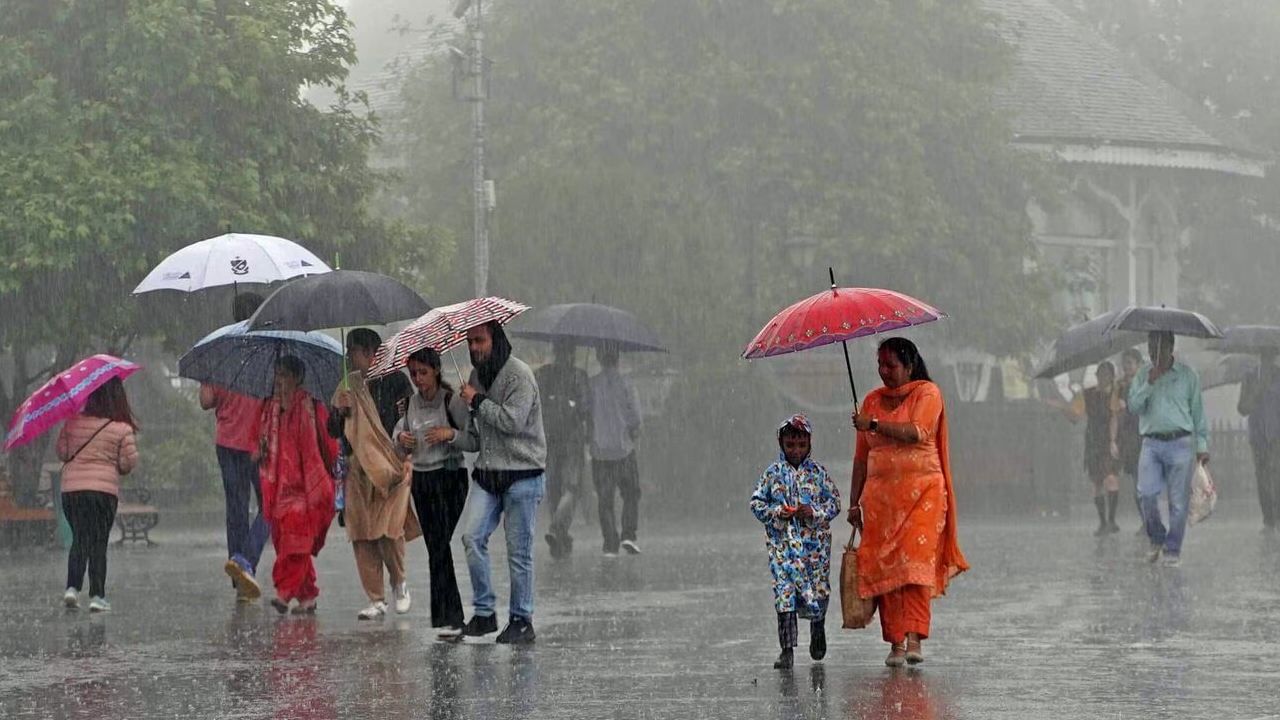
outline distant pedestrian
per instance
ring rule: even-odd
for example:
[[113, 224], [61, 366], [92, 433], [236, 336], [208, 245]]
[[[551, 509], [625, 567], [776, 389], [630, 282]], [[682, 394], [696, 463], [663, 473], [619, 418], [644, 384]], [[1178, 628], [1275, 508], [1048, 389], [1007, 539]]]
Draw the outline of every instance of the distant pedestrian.
[[781, 652], [773, 667], [786, 670], [794, 665], [793, 650], [798, 641], [798, 617], [810, 619], [810, 657], [815, 660], [822, 660], [827, 650], [824, 624], [830, 596], [830, 569], [832, 540], [830, 522], [840, 513], [839, 493], [824, 467], [811, 458], [812, 427], [804, 415], [796, 414], [780, 425], [776, 437], [780, 453], [779, 459], [768, 467], [758, 482], [750, 502], [751, 511], [765, 527], [777, 616], [778, 636]]
[[[1163, 554], [1165, 565], [1176, 566], [1180, 563], [1182, 544], [1187, 522], [1191, 482], [1197, 463], [1208, 464], [1208, 428], [1204, 414], [1199, 377], [1194, 370], [1174, 358], [1174, 334], [1166, 332], [1154, 332], [1149, 335], [1149, 353], [1152, 361], [1139, 371], [1129, 390], [1128, 403], [1130, 410], [1138, 415], [1143, 442], [1139, 466], [1138, 492], [1144, 523], [1152, 547], [1148, 559], [1155, 563]], [[1158, 504], [1159, 497], [1166, 491], [1168, 495], [1169, 524], [1167, 528], [1162, 520]]]
[[[639, 469], [636, 457], [636, 443], [642, 426], [637, 395], [629, 380], [619, 372], [619, 351], [616, 346], [606, 345], [597, 349], [597, 358], [602, 370], [590, 379], [592, 436], [591, 446], [592, 474], [597, 495], [599, 518], [603, 539], [603, 554], [608, 557], [616, 556], [620, 548], [633, 555], [641, 553], [637, 542], [639, 507], [641, 492]], [[621, 526], [619, 530], [614, 510], [614, 494], [621, 496]]]
[[878, 351], [878, 370], [884, 386], [869, 393], [852, 420], [857, 433], [849, 522], [863, 534], [858, 551], [858, 596], [874, 599], [881, 621], [883, 638], [892, 647], [885, 663], [891, 667], [923, 662], [922, 641], [930, 636], [932, 598], [943, 595], [951, 578], [969, 568], [957, 542], [957, 515], [949, 459], [949, 435], [943, 399], [915, 345], [902, 337], [883, 341]]
[[108, 543], [117, 510], [121, 476], [134, 471], [138, 461], [135, 434], [138, 426], [131, 412], [122, 381], [114, 377], [92, 393], [82, 411], [65, 422], [56, 442], [56, 454], [64, 463], [61, 473], [61, 501], [64, 514], [72, 531], [72, 545], [69, 552], [66, 590], [63, 598], [65, 607], [79, 608], [78, 594], [82, 588], [87, 566], [89, 578], [90, 612], [105, 612], [111, 609], [105, 593]]
[[348, 332], [347, 355], [352, 370], [334, 395], [334, 411], [327, 424], [330, 437], [339, 438], [346, 469], [341, 516], [352, 546], [360, 581], [370, 604], [357, 614], [362, 621], [382, 618], [388, 610], [383, 573], [385, 567], [391, 584], [395, 611], [400, 614], [407, 613], [411, 606], [404, 561], [406, 541], [417, 538], [421, 530], [411, 507], [411, 472], [398, 454], [391, 438], [404, 402], [413, 391], [405, 374], [398, 372], [367, 381], [366, 374], [382, 341], [376, 332], [367, 328], [358, 328]]
[[1246, 378], [1242, 384], [1238, 404], [1238, 412], [1247, 418], [1249, 439], [1254, 461], [1258, 498], [1266, 532], [1274, 532], [1280, 519], [1280, 369], [1276, 365], [1277, 351], [1271, 350], [1261, 355], [1259, 372]]
[[[1121, 377], [1117, 383], [1116, 395], [1118, 400], [1118, 409], [1115, 413], [1113, 438], [1122, 471], [1129, 479], [1135, 506], [1141, 514], [1137, 491], [1138, 466], [1141, 450], [1142, 440], [1139, 430], [1139, 418], [1128, 408], [1128, 392], [1139, 370], [1144, 363], [1141, 353], [1137, 349], [1131, 348], [1124, 351], [1121, 356]], [[1137, 532], [1141, 535], [1145, 530], [1140, 523]]]
[[[231, 579], [239, 601], [247, 602], [260, 598], [261, 590], [256, 580], [256, 570], [269, 535], [268, 525], [263, 515], [258, 468], [249, 456], [257, 450], [255, 429], [265, 401], [214, 385], [202, 384], [199, 393], [201, 409], [214, 411], [216, 424], [215, 445], [224, 488], [227, 555], [224, 570]], [[240, 293], [234, 298], [232, 312], [235, 323], [247, 320], [262, 302], [262, 297], [253, 293]], [[250, 519], [250, 495], [257, 504], [257, 514]]]
[[570, 530], [578, 499], [581, 495], [586, 461], [586, 448], [590, 438], [590, 387], [587, 373], [574, 365], [574, 346], [560, 341], [554, 347], [554, 361], [539, 368], [534, 375], [541, 394], [548, 452], [547, 499], [550, 510], [550, 526], [545, 538], [553, 558], [561, 558], [572, 554], [573, 542]]
[[473, 592], [474, 614], [462, 631], [464, 636], [477, 637], [497, 632], [496, 596], [492, 585], [488, 541], [500, 522], [504, 524], [510, 580], [509, 623], [495, 641], [504, 644], [525, 644], [534, 642], [534, 540], [538, 506], [545, 493], [546, 446], [539, 389], [528, 365], [513, 356], [511, 345], [499, 322], [491, 322], [468, 331], [467, 340], [474, 372], [459, 392], [471, 409], [471, 420], [479, 437], [480, 449], [472, 474], [477, 490], [471, 494], [471, 511], [463, 537]]
[[1120, 463], [1119, 450], [1113, 439], [1118, 415], [1122, 410], [1116, 391], [1115, 370], [1111, 362], [1097, 364], [1095, 371], [1097, 385], [1079, 392], [1068, 409], [1069, 416], [1075, 421], [1085, 419], [1084, 468], [1092, 486], [1094, 503], [1098, 512], [1099, 524], [1093, 535], [1102, 536], [1119, 531], [1115, 521], [1116, 507], [1118, 503]]
[[443, 377], [440, 355], [433, 349], [425, 348], [410, 355], [407, 362], [409, 376], [416, 390], [409, 400], [405, 416], [398, 423], [393, 434], [400, 450], [412, 460], [412, 496], [428, 553], [431, 624], [434, 629], [447, 628], [460, 633], [464, 624], [464, 615], [450, 544], [466, 503], [469, 484], [463, 453], [479, 450], [478, 440], [472, 430], [467, 405]]
[[305, 365], [296, 356], [284, 355], [275, 362], [275, 394], [263, 407], [259, 425], [259, 446], [253, 457], [259, 462], [264, 514], [268, 520], [276, 558], [271, 572], [276, 595], [270, 603], [281, 614], [288, 612], [290, 603], [296, 601], [293, 614], [314, 614], [319, 593], [313, 558], [322, 548], [334, 514], [335, 483], [331, 473], [337, 453], [336, 443], [324, 431], [328, 418], [324, 404], [312, 398], [301, 386], [305, 378]]

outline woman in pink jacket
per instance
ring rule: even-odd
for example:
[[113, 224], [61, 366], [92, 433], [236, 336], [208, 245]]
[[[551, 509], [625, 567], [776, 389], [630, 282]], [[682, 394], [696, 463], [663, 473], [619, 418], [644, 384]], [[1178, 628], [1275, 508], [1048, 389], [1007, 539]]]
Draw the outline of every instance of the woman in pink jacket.
[[82, 586], [87, 564], [90, 586], [90, 612], [103, 612], [111, 610], [105, 594], [108, 543], [117, 508], [120, 478], [134, 469], [138, 459], [135, 437], [137, 426], [129, 407], [122, 381], [115, 377], [91, 394], [83, 411], [65, 422], [56, 444], [57, 455], [64, 463], [61, 483], [63, 512], [72, 530], [73, 542], [69, 553], [67, 586], [63, 604], [72, 609], [79, 607], [78, 594]]

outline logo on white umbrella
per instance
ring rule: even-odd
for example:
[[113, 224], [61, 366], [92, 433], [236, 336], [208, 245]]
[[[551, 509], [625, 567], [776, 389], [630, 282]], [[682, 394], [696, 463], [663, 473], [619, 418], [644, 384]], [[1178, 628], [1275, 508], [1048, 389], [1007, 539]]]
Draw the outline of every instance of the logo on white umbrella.
[[235, 275], [240, 276], [247, 275], [249, 272], [249, 268], [248, 261], [237, 256], [230, 261], [231, 272]]

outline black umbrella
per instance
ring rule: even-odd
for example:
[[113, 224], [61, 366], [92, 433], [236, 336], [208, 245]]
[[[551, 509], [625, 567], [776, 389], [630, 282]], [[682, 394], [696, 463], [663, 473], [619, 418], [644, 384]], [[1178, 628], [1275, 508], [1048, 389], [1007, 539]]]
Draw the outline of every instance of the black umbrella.
[[1168, 332], [1173, 334], [1201, 338], [1220, 338], [1223, 334], [1212, 321], [1199, 313], [1175, 308], [1131, 306], [1117, 312], [1109, 328], [1112, 332], [1122, 330], [1147, 333], [1154, 332]]
[[374, 324], [380, 325], [419, 317], [430, 310], [431, 306], [413, 290], [393, 278], [376, 273], [348, 270], [336, 270], [331, 272], [304, 278], [290, 282], [269, 296], [249, 321], [250, 330], [311, 330], [349, 327]]
[[1280, 350], [1280, 327], [1267, 325], [1239, 325], [1226, 328], [1221, 339], [1214, 348], [1225, 353], [1249, 353], [1260, 354], [1264, 352]]
[[1035, 378], [1052, 378], [1075, 369], [1098, 363], [1145, 341], [1147, 336], [1140, 332], [1110, 330], [1119, 312], [1112, 311], [1070, 328], [1055, 341], [1052, 356], [1036, 373]]
[[511, 331], [513, 335], [530, 339], [551, 342], [565, 342], [573, 345], [598, 347], [604, 345], [613, 345], [622, 351], [645, 352], [667, 352], [654, 332], [626, 311], [606, 305], [582, 303], [548, 306], [528, 315], [518, 328]]

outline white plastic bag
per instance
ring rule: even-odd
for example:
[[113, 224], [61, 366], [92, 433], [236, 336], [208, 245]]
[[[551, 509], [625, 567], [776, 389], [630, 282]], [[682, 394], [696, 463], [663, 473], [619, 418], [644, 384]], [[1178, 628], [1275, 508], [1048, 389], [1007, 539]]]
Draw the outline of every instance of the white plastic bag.
[[1189, 523], [1193, 525], [1202, 521], [1211, 515], [1216, 505], [1217, 499], [1216, 487], [1207, 467], [1203, 464], [1198, 463], [1192, 479], [1188, 519]]

